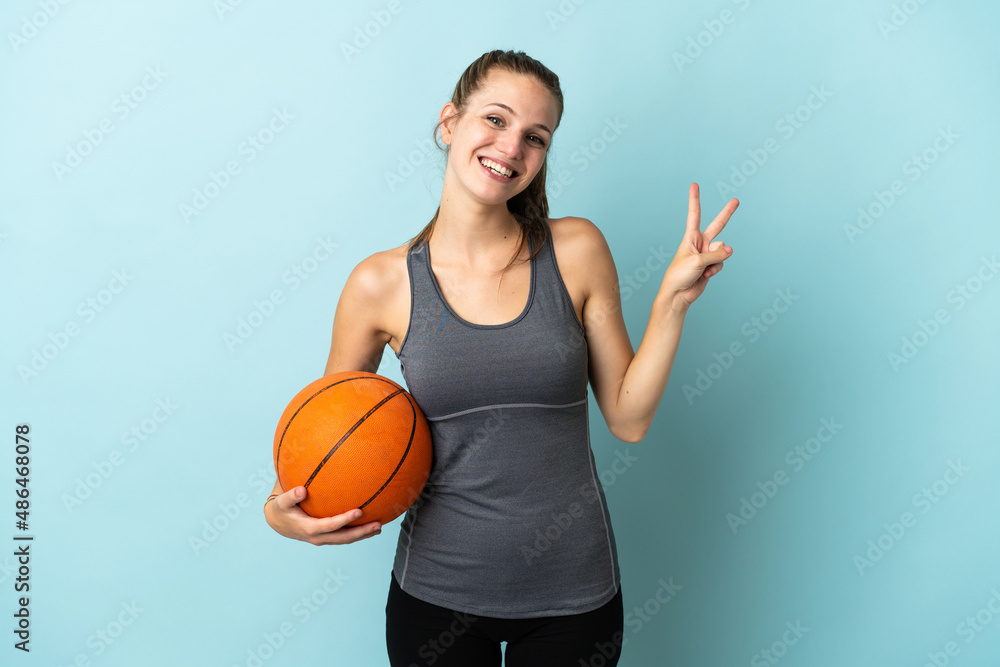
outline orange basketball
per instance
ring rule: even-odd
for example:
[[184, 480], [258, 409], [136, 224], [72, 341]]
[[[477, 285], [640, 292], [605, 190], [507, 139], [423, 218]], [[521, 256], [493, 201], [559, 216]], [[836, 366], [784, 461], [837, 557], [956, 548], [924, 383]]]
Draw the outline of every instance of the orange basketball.
[[301, 485], [307, 487], [308, 495], [298, 506], [313, 517], [328, 517], [361, 507], [364, 516], [348, 525], [359, 525], [374, 521], [386, 524], [401, 515], [418, 497], [429, 477], [432, 459], [431, 435], [425, 418], [411, 395], [393, 381], [374, 373], [347, 371], [326, 376], [311, 383], [299, 392], [286, 407], [277, 426], [273, 449], [275, 468], [280, 486], [286, 491]]

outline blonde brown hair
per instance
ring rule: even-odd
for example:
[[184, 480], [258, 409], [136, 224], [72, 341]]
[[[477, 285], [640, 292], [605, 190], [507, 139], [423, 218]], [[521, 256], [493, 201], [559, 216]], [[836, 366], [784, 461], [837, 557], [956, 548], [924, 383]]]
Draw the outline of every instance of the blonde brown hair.
[[[449, 150], [438, 145], [438, 131], [441, 125], [450, 120], [459, 118], [466, 110], [467, 101], [479, 89], [487, 75], [496, 67], [514, 73], [532, 76], [550, 91], [557, 104], [557, 120], [553, 131], [558, 127], [563, 111], [563, 97], [557, 76], [540, 62], [521, 51], [511, 51], [494, 50], [484, 54], [467, 67], [459, 79], [451, 100], [457, 109], [456, 113], [438, 122], [433, 129], [435, 144], [447, 154]], [[508, 200], [507, 207], [520, 225], [520, 243], [504, 270], [509, 267], [520, 254], [528, 238], [531, 238], [534, 249], [528, 260], [533, 259], [541, 250], [548, 234], [544, 223], [548, 216], [548, 206], [546, 190], [547, 153], [546, 159], [535, 178], [524, 190]], [[407, 245], [408, 250], [428, 242], [440, 211], [440, 204], [432, 219]]]

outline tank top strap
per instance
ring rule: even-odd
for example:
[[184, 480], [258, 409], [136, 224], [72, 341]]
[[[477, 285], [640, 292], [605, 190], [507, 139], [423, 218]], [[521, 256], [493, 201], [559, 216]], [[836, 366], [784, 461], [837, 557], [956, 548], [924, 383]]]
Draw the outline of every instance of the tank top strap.
[[414, 309], [427, 306], [433, 299], [435, 292], [430, 266], [428, 259], [427, 245], [424, 243], [415, 248], [410, 249], [407, 256], [407, 263], [411, 288], [411, 302]]
[[582, 334], [583, 330], [570, 295], [559, 268], [555, 254], [551, 228], [549, 223], [545, 221], [547, 236], [543, 249], [536, 259], [537, 284], [535, 297], [539, 310], [543, 311], [551, 326], [571, 330]]

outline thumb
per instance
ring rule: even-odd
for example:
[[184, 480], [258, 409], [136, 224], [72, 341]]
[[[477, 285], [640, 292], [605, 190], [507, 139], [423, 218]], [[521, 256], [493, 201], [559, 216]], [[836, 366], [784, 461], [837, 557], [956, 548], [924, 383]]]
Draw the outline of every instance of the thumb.
[[705, 268], [711, 265], [719, 263], [729, 258], [732, 254], [732, 248], [723, 244], [718, 241], [719, 245], [718, 247], [698, 255], [698, 263], [700, 267]]

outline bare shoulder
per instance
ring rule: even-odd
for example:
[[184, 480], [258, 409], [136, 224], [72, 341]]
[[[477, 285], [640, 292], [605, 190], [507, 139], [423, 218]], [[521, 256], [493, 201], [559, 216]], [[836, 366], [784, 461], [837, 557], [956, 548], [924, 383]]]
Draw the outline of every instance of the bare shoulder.
[[409, 320], [409, 281], [407, 267], [407, 244], [396, 247], [373, 253], [358, 263], [349, 276], [342, 292], [341, 301], [347, 301], [350, 314], [365, 321], [370, 332], [378, 336], [383, 344], [388, 344], [397, 351]]
[[577, 285], [584, 297], [588, 296], [592, 284], [591, 279], [602, 273], [614, 270], [610, 249], [603, 234], [596, 224], [587, 218], [572, 216], [549, 220], [553, 245], [561, 273], [568, 288], [571, 281]]
[[393, 250], [373, 253], [358, 263], [348, 276], [336, 305], [330, 353], [327, 362], [325, 374], [348, 370], [362, 370], [377, 373], [386, 344], [390, 344], [394, 337], [393, 304], [398, 287], [393, 283], [397, 280], [398, 269]]
[[587, 218], [572, 216], [548, 220], [553, 237], [554, 246], [562, 245], [575, 255], [582, 253], [599, 253], [608, 247], [605, 237], [597, 225]]
[[347, 284], [354, 290], [366, 297], [373, 297], [384, 298], [390, 295], [402, 279], [406, 277], [406, 245], [373, 253], [358, 263], [349, 276]]

